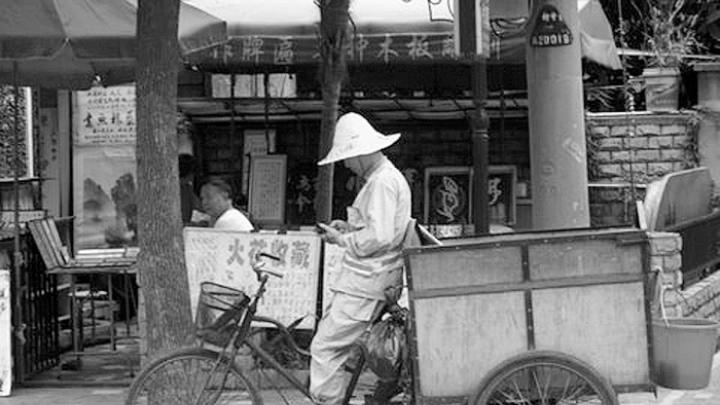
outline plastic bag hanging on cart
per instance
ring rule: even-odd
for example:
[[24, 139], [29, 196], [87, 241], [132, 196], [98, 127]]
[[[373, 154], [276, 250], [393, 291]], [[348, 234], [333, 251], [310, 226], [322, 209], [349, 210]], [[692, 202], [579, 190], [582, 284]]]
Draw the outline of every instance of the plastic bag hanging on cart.
[[400, 375], [407, 353], [407, 347], [405, 323], [404, 317], [393, 315], [378, 322], [371, 327], [366, 343], [367, 355], [366, 360], [369, 368], [382, 380], [396, 380]]

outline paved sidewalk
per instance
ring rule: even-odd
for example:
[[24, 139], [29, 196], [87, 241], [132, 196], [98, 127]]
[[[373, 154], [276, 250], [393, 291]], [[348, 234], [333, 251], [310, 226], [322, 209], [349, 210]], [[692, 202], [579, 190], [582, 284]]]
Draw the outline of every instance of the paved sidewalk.
[[[119, 387], [75, 387], [73, 388], [23, 388], [13, 389], [11, 397], [0, 397], [0, 405], [123, 405], [127, 388]], [[710, 384], [706, 389], [695, 391], [684, 391], [659, 388], [657, 399], [652, 393], [641, 393], [623, 394], [619, 397], [621, 405], [709, 405], [720, 404], [720, 352], [713, 357], [713, 369]], [[281, 405], [282, 401], [278, 398], [264, 395], [267, 405]]]
[[58, 405], [121, 405], [124, 403], [126, 388], [94, 388], [84, 387], [82, 388], [25, 388], [13, 389], [11, 397], [0, 397], [0, 405], [43, 405], [47, 404]]
[[[0, 405], [43, 405], [47, 404], [58, 405], [123, 405], [125, 397], [126, 388], [97, 388], [83, 387], [81, 388], [23, 388], [14, 390], [11, 397], [0, 398]], [[709, 404], [713, 403], [711, 394], [696, 393], [688, 391], [674, 391], [663, 389], [659, 389], [657, 400], [651, 393], [625, 394], [620, 396], [621, 405], [671, 405], [685, 403], [683, 400], [691, 398], [699, 400], [698, 404], [704, 403]], [[266, 395], [266, 405], [279, 405], [283, 403], [279, 400], [272, 401]]]

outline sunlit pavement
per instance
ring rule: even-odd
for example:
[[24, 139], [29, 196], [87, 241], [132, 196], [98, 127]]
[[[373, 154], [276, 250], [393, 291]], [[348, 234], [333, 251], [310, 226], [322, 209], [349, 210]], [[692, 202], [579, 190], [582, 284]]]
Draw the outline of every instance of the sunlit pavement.
[[[126, 388], [101, 388], [83, 387], [81, 388], [25, 388], [15, 389], [10, 397], [0, 397], [0, 405], [39, 405], [43, 404], [64, 405], [120, 405], [124, 403]], [[658, 394], [657, 398], [651, 393], [639, 393], [623, 394], [619, 397], [621, 405], [720, 405], [720, 354], [716, 354], [713, 360], [713, 367], [710, 384], [706, 389], [694, 391], [683, 391], [658, 388]], [[278, 405], [285, 404], [279, 394], [269, 391], [263, 391], [263, 397], [266, 405]], [[288, 398], [285, 392], [288, 402], [295, 404], [311, 404], [306, 398], [293, 391]], [[361, 403], [361, 395], [355, 403]]]
[[720, 404], [720, 353], [716, 353], [713, 359], [712, 373], [709, 386], [703, 390], [683, 391], [666, 389], [659, 387], [657, 399], [653, 394], [648, 393], [626, 394], [619, 397], [621, 405], [698, 405], [702, 404], [707, 405], [715, 405]]

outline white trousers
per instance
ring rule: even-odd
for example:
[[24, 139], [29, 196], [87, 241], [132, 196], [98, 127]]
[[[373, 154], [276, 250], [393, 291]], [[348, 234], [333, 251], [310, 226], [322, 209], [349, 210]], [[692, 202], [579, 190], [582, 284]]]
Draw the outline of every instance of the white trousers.
[[340, 405], [344, 398], [345, 390], [349, 382], [350, 374], [344, 371], [343, 365], [353, 354], [353, 344], [363, 333], [367, 328], [376, 309], [382, 301], [354, 296], [336, 291], [319, 324], [311, 345], [310, 391], [316, 404], [327, 405]]

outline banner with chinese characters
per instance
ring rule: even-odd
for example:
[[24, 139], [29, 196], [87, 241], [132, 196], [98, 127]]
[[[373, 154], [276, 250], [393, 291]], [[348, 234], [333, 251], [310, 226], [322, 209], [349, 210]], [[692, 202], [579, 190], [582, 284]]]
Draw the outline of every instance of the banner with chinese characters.
[[320, 237], [311, 232], [290, 232], [286, 234], [266, 233], [249, 233], [217, 229], [188, 227], [184, 229], [186, 267], [188, 272], [189, 288], [193, 312], [197, 305], [201, 282], [209, 281], [244, 291], [248, 295], [254, 295], [259, 285], [250, 265], [250, 258], [258, 251], [266, 252], [280, 257], [280, 262], [266, 260], [268, 268], [284, 274], [282, 279], [271, 276], [267, 286], [267, 290], [258, 307], [258, 315], [268, 316], [286, 324], [290, 323], [301, 317], [306, 317], [299, 327], [305, 329], [314, 329], [317, 303], [321, 245]]
[[[317, 49], [317, 36], [271, 36], [255, 35], [233, 37], [224, 45], [196, 52], [188, 56], [191, 62], [196, 62], [252, 65], [256, 66], [269, 65], [317, 64], [319, 60], [319, 53]], [[451, 23], [447, 32], [389, 34], [357, 34], [348, 53], [348, 63], [365, 63], [388, 64], [403, 62], [421, 62], [430, 63], [441, 61], [456, 60], [455, 49]]]
[[119, 145], [136, 144], [136, 122], [135, 85], [129, 85], [105, 87], [95, 87], [87, 91], [81, 91], [75, 92], [73, 115], [73, 128], [74, 144], [82, 146], [93, 145]]

